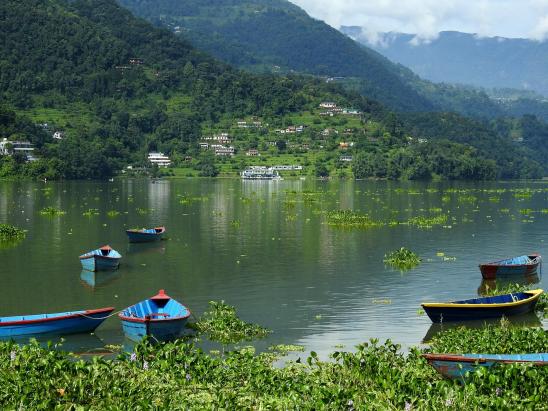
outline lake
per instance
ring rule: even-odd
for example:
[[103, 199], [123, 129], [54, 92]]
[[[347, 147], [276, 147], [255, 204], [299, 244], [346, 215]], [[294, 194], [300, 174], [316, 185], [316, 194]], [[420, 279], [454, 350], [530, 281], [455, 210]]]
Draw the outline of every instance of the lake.
[[[323, 356], [343, 346], [348, 349], [371, 338], [390, 339], [406, 347], [419, 344], [438, 330], [420, 310], [420, 302], [476, 297], [483, 284], [477, 263], [534, 252], [548, 255], [545, 239], [548, 228], [548, 182], [416, 183], [407, 182], [287, 180], [281, 181], [242, 181], [235, 179], [192, 179], [170, 180], [127, 179], [110, 182], [76, 181], [39, 183], [0, 181], [0, 223], [9, 223], [28, 230], [26, 238], [17, 245], [0, 248], [0, 276], [2, 283], [1, 316], [63, 311], [114, 306], [118, 310], [155, 294], [160, 288], [189, 307], [196, 317], [205, 311], [210, 300], [222, 300], [236, 307], [241, 318], [274, 330], [271, 336], [255, 345], [261, 349], [273, 344], [298, 344]], [[82, 270], [77, 256], [107, 243], [124, 255], [118, 271], [94, 275]], [[126, 344], [118, 317], [109, 318], [93, 336], [71, 337], [67, 343], [82, 349], [111, 344]], [[327, 211], [348, 209], [369, 214], [374, 220], [394, 223], [368, 229], [341, 229], [326, 224]], [[402, 273], [383, 264], [384, 255], [403, 246], [422, 256], [422, 265]], [[168, 240], [150, 244], [128, 244], [125, 229], [166, 225]], [[446, 215], [446, 222], [427, 229], [400, 223], [416, 216]], [[64, 210], [66, 215], [51, 217], [40, 215], [38, 211], [49, 206]], [[541, 276], [518, 281], [538, 283], [538, 287], [547, 289], [547, 279]], [[516, 320], [531, 325], [542, 325], [534, 315]]]

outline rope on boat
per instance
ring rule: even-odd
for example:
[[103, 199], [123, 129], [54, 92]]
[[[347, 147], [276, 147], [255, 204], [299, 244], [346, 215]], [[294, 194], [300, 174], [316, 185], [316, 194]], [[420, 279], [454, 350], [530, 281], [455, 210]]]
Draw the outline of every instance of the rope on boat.
[[83, 313], [78, 313], [78, 315], [83, 317], [92, 319], [97, 320], [104, 320], [120, 313], [124, 311], [126, 309], [122, 309], [122, 310], [117, 311], [110, 314], [104, 317], [95, 317], [87, 315]]

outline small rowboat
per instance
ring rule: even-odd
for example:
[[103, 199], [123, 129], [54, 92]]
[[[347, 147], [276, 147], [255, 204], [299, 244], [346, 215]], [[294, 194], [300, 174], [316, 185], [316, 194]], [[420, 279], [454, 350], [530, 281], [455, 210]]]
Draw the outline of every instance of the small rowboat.
[[108, 307], [106, 308], [56, 313], [31, 315], [4, 317], [0, 317], [0, 337], [9, 337], [36, 336], [44, 334], [54, 334], [59, 335], [92, 332], [105, 320], [114, 309], [114, 307]]
[[423, 303], [421, 305], [429, 317], [434, 322], [459, 321], [474, 320], [492, 318], [498, 318], [527, 313], [532, 312], [543, 290], [539, 289], [487, 297], [484, 297], [444, 303]]
[[118, 268], [121, 257], [121, 254], [114, 250], [108, 245], [106, 245], [94, 250], [80, 256], [79, 258], [82, 265], [83, 269], [90, 271], [107, 270], [114, 270]]
[[462, 354], [458, 355], [454, 354], [423, 354], [423, 356], [428, 362], [432, 366], [441, 374], [448, 378], [464, 378], [467, 372], [472, 372], [478, 367], [491, 367], [498, 364], [527, 363], [541, 366], [548, 365], [548, 353], [541, 353], [537, 354]]
[[130, 242], [134, 243], [145, 242], [151, 242], [161, 240], [163, 235], [166, 232], [165, 227], [157, 227], [149, 229], [134, 229], [126, 230], [126, 233]]
[[160, 290], [158, 294], [146, 300], [140, 302], [125, 309], [118, 315], [122, 322], [123, 331], [128, 338], [137, 342], [141, 340], [145, 337], [149, 337], [158, 341], [167, 341], [175, 339], [181, 335], [184, 329], [190, 315], [189, 309], [177, 301], [165, 294], [164, 290]]
[[538, 267], [541, 263], [542, 259], [540, 255], [534, 252], [533, 254], [520, 256], [493, 262], [481, 264], [479, 266], [483, 279], [494, 279], [498, 276], [505, 275], [530, 275], [536, 273]]

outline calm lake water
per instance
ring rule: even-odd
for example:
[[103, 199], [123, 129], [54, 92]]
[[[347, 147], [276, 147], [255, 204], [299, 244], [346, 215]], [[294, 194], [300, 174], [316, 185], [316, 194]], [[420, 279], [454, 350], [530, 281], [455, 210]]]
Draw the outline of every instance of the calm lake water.
[[[115, 306], [117, 310], [151, 296], [161, 288], [186, 305], [198, 316], [207, 308], [209, 300], [222, 300], [236, 307], [241, 317], [274, 330], [269, 338], [256, 344], [259, 349], [275, 344], [299, 344], [324, 356], [342, 346], [348, 349], [371, 338], [390, 339], [406, 347], [419, 344], [438, 330], [419, 310], [421, 302], [475, 297], [482, 284], [478, 263], [537, 251], [548, 257], [546, 237], [548, 230], [548, 182], [470, 183], [414, 183], [295, 180], [257, 181], [191, 179], [153, 182], [145, 179], [108, 182], [0, 182], [0, 220], [28, 230], [27, 237], [16, 246], [0, 248], [1, 316]], [[383, 221], [405, 221], [414, 216], [448, 215], [445, 225], [422, 229], [406, 225], [386, 226], [364, 230], [332, 228], [326, 224], [326, 211], [351, 208]], [[81, 270], [78, 255], [107, 243], [124, 255], [119, 271], [94, 276]], [[105, 344], [126, 344], [117, 317], [109, 318], [93, 336], [76, 336], [67, 341], [78, 349], [99, 347]], [[424, 259], [419, 267], [403, 273], [383, 265], [384, 254], [404, 246], [413, 250]], [[124, 229], [166, 225], [168, 240], [152, 244], [128, 244]], [[44, 217], [38, 212], [48, 205], [67, 211], [62, 217]], [[541, 277], [518, 280], [537, 282], [541, 288], [548, 289], [547, 279]], [[533, 315], [518, 320], [533, 325], [543, 324]], [[87, 210], [96, 208], [98, 215], [82, 216]], [[107, 211], [120, 211], [120, 215], [109, 217]]]

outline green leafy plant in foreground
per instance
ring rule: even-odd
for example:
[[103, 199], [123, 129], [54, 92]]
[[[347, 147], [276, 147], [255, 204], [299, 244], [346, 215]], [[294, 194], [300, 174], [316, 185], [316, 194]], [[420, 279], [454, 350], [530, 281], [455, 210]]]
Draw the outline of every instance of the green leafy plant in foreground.
[[9, 242], [23, 239], [26, 235], [26, 231], [9, 224], [0, 224], [0, 242]]
[[210, 301], [209, 306], [209, 311], [205, 312], [196, 324], [195, 327], [198, 331], [207, 335], [209, 339], [225, 344], [233, 344], [242, 341], [249, 341], [254, 339], [266, 337], [271, 331], [265, 328], [255, 324], [247, 323], [237, 317], [235, 308], [223, 302]]
[[39, 211], [40, 215], [49, 216], [60, 216], [66, 214], [66, 212], [60, 209], [58, 209], [54, 207], [48, 206]]
[[402, 247], [398, 250], [395, 250], [384, 256], [384, 262], [389, 265], [393, 267], [397, 268], [401, 270], [408, 270], [413, 268], [419, 265], [421, 261], [420, 257], [416, 254], [410, 250], [405, 248], [406, 247]]

